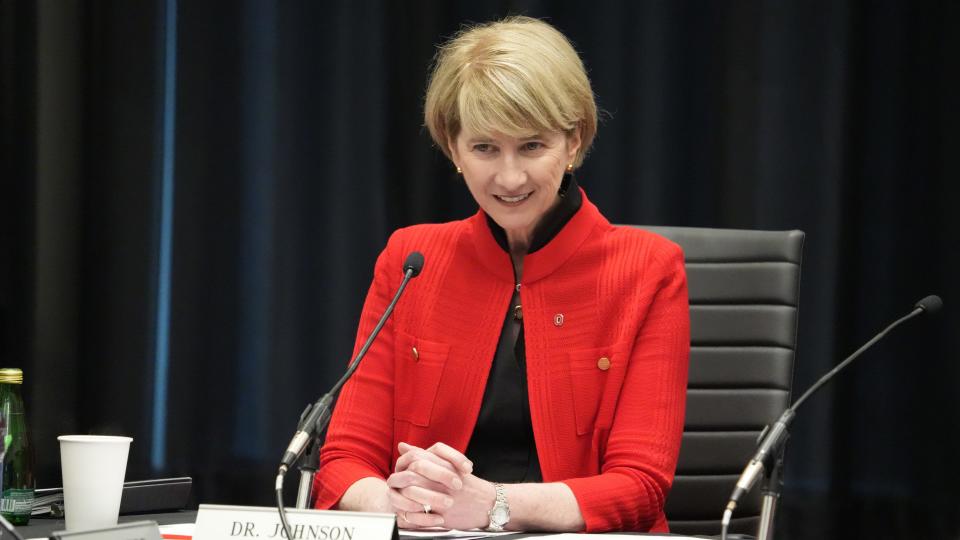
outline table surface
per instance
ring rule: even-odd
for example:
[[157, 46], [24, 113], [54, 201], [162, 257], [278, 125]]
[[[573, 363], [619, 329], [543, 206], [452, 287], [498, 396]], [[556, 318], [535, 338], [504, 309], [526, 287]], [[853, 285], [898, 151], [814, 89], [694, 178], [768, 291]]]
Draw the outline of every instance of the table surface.
[[[119, 523], [142, 521], [154, 521], [161, 525], [184, 523], [195, 523], [197, 515], [197, 510], [185, 510], [185, 511], [150, 514], [120, 515]], [[47, 538], [55, 531], [65, 530], [65, 523], [62, 518], [34, 517], [27, 526], [20, 526], [15, 529], [25, 538]], [[536, 537], [549, 536], [549, 534], [539, 533], [517, 533], [493, 538], [497, 540], [517, 540]], [[746, 539], [753, 537], [738, 535], [729, 535], [730, 540]], [[642, 538], [646, 533], [616, 533], [634, 535]], [[662, 536], [675, 536], [670, 533]]]
[[[61, 531], [65, 529], [65, 521], [61, 518], [33, 517], [28, 526], [19, 526], [15, 529], [25, 538], [43, 538], [48, 537], [55, 531]], [[161, 525], [180, 523], [192, 523], [196, 521], [197, 511], [190, 511], [170, 512], [154, 514], [141, 514], [120, 516], [119, 523], [142, 521], [154, 521]]]

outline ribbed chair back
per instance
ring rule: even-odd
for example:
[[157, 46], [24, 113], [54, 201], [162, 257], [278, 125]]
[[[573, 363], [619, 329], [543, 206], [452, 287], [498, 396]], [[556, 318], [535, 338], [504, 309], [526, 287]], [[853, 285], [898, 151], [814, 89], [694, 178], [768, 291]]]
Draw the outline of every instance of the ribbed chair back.
[[[672, 227], [643, 227], [677, 242], [684, 249], [689, 291], [691, 324], [691, 350], [685, 426], [676, 477], [665, 510], [672, 532], [690, 535], [712, 535], [720, 533], [720, 519], [735, 482], [755, 450], [757, 438], [766, 424], [772, 423], [790, 403], [795, 354], [801, 260], [804, 235], [802, 231], [765, 231]], [[729, 532], [756, 535], [761, 507], [759, 488], [739, 504]]]

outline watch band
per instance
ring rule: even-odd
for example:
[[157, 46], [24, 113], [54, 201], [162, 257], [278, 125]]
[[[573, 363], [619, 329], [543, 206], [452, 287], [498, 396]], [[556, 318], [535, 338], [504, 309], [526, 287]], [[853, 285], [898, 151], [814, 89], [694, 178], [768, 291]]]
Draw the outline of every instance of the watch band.
[[493, 483], [496, 495], [494, 505], [488, 513], [489, 522], [487, 530], [494, 532], [502, 532], [505, 525], [510, 521], [510, 515], [509, 506], [505, 494], [504, 486], [499, 483]]

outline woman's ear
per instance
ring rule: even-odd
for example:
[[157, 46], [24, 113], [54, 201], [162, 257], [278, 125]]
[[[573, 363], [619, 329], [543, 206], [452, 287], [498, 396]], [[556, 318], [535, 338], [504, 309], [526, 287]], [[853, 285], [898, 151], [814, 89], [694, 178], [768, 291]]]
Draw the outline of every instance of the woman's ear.
[[574, 163], [577, 155], [582, 144], [581, 131], [581, 126], [579, 121], [574, 128], [567, 132], [567, 139], [569, 163]]
[[449, 156], [454, 165], [458, 167], [459, 155], [455, 138], [449, 138], [447, 142], [447, 147]]

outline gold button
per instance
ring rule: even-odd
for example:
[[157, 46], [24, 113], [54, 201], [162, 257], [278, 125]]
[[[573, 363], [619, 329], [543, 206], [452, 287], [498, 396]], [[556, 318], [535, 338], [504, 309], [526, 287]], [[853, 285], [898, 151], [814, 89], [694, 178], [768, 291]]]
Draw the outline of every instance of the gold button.
[[418, 361], [419, 359], [419, 355], [418, 351], [416, 347], [412, 347], [412, 353], [415, 361]]
[[597, 367], [601, 370], [605, 371], [608, 370], [611, 364], [610, 359], [606, 357], [602, 357], [598, 360], [597, 365]]
[[513, 315], [515, 320], [520, 321], [522, 320], [522, 306], [518, 304], [514, 307], [514, 311]]

